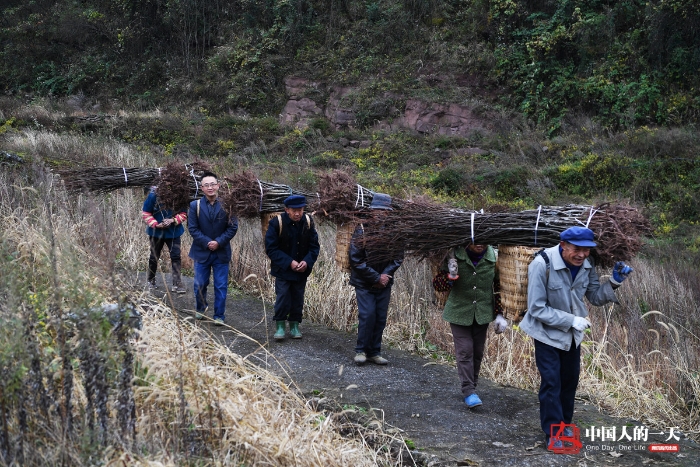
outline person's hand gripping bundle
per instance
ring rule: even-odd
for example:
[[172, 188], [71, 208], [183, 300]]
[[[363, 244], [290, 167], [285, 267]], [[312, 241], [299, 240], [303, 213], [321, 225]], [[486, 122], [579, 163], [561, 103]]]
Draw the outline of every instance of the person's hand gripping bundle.
[[622, 282], [626, 279], [631, 272], [633, 272], [633, 268], [620, 261], [614, 264], [613, 270], [612, 277], [609, 281], [616, 287], [620, 286]]

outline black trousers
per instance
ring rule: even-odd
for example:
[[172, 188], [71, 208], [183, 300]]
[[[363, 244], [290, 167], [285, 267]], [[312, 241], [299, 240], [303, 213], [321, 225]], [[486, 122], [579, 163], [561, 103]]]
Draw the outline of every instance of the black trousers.
[[566, 351], [554, 347], [534, 339], [536, 364], [541, 377], [541, 383], [539, 393], [541, 426], [546, 435], [550, 436], [552, 424], [571, 423], [574, 411], [575, 396], [580, 374], [580, 345], [578, 348], [573, 340], [570, 350]]
[[306, 278], [298, 281], [291, 281], [278, 278], [275, 278], [275, 282], [276, 300], [274, 308], [274, 321], [293, 321], [301, 323], [302, 319], [305, 289], [307, 281]]
[[153, 237], [149, 236], [150, 250], [148, 274], [148, 281], [152, 283], [155, 279], [159, 260], [163, 247], [167, 245], [171, 259], [172, 269], [172, 286], [182, 286], [181, 273], [181, 237], [171, 238]]
[[355, 286], [358, 309], [358, 335], [355, 350], [356, 353], [365, 352], [367, 357], [372, 357], [380, 354], [383, 334], [386, 325], [391, 294], [391, 286], [383, 288], [364, 288]]

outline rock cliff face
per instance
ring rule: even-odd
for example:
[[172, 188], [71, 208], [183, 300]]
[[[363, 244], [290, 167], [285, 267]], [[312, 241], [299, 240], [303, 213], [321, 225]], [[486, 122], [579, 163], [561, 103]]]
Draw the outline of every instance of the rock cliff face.
[[461, 105], [429, 103], [418, 100], [407, 100], [404, 113], [397, 123], [400, 127], [411, 129], [423, 134], [432, 133], [447, 135], [466, 136], [473, 132], [486, 130], [486, 123], [477, 117], [470, 108]]
[[[435, 134], [461, 136], [467, 136], [476, 131], [482, 132], [491, 130], [487, 120], [478, 117], [470, 107], [456, 104], [438, 104], [415, 99], [407, 99], [403, 110], [398, 117], [390, 121], [379, 121], [375, 126], [390, 130], [407, 129], [423, 134]], [[288, 101], [280, 115], [280, 123], [284, 125], [293, 125], [300, 128], [308, 126], [310, 119], [324, 117], [337, 129], [353, 128], [357, 125], [356, 115], [354, 109], [342, 106], [343, 98], [355, 90], [349, 87], [330, 87], [327, 97], [324, 102], [318, 102], [306, 96], [310, 94], [319, 94], [319, 90], [327, 87], [322, 84], [300, 77], [288, 77], [285, 81]]]

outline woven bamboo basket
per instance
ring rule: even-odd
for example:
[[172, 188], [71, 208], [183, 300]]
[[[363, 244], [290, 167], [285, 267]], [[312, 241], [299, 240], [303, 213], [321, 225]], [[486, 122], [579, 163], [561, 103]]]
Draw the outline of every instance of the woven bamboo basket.
[[351, 240], [355, 227], [354, 223], [345, 223], [337, 226], [336, 237], [336, 245], [335, 260], [337, 265], [341, 271], [349, 273], [351, 269], [349, 255], [350, 246]]
[[263, 241], [264, 243], [264, 241], [268, 227], [269, 221], [273, 218], [277, 216], [281, 212], [265, 212], [260, 214], [261, 224], [261, 229]]
[[[435, 297], [434, 303], [439, 309], [443, 309], [446, 303], [450, 293], [450, 291], [442, 292], [438, 291], [433, 288], [434, 297]], [[436, 276], [439, 271], [442, 264], [442, 259], [432, 259], [430, 262], [431, 277], [431, 281]]]
[[500, 280], [501, 300], [505, 318], [518, 322], [522, 319], [527, 308], [528, 267], [530, 263], [534, 258], [534, 254], [541, 249], [537, 247], [511, 246], [499, 245], [497, 265]]

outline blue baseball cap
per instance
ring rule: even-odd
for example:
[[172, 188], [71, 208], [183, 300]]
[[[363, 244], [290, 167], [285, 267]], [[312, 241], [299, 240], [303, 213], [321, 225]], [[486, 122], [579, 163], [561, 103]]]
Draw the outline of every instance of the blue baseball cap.
[[290, 208], [302, 208], [307, 205], [305, 196], [299, 195], [291, 195], [284, 200], [285, 207]]
[[561, 232], [560, 239], [577, 246], [584, 247], [589, 247], [593, 248], [597, 246], [596, 242], [594, 240], [594, 232], [587, 228], [575, 226], [576, 227], [571, 227]]

